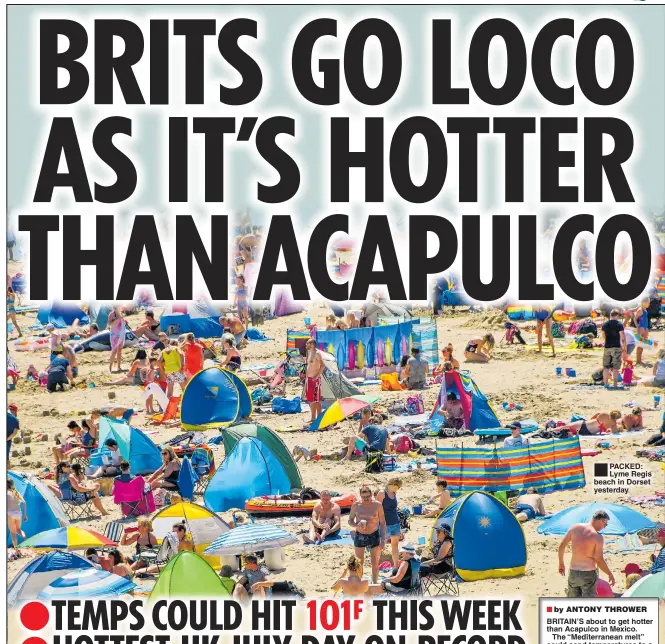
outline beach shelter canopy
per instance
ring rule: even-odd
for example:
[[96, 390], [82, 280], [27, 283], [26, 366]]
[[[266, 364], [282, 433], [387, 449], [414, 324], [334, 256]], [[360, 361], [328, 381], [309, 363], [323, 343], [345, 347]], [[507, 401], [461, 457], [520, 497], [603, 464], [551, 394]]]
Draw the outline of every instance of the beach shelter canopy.
[[378, 326], [380, 317], [391, 318], [397, 318], [401, 320], [411, 320], [412, 314], [408, 309], [401, 305], [385, 301], [376, 303], [373, 302], [364, 304], [363, 311], [367, 326]]
[[[61, 502], [47, 486], [33, 475], [24, 477], [10, 471], [7, 477], [13, 480], [16, 489], [26, 501], [26, 510], [28, 521], [22, 523], [22, 530], [28, 538], [47, 530], [68, 525], [69, 521]], [[7, 546], [11, 545], [9, 530], [7, 530]]]
[[321, 414], [317, 418], [310, 426], [309, 430], [312, 431], [330, 426], [335, 423], [339, 422], [363, 409], [370, 407], [380, 400], [380, 396], [366, 395], [358, 395], [337, 400]]
[[[338, 399], [362, 394], [363, 392], [355, 385], [346, 378], [340, 370], [335, 356], [328, 352], [319, 349], [319, 354], [321, 357], [325, 368], [322, 374], [321, 381], [321, 394], [322, 402], [327, 403], [334, 401]], [[289, 352], [289, 361], [295, 369], [303, 368], [305, 363], [305, 359], [299, 355]], [[305, 387], [303, 383], [303, 388], [301, 396], [304, 401], [305, 398]]]
[[303, 311], [304, 309], [303, 305], [295, 301], [288, 289], [281, 289], [276, 291], [271, 307], [273, 315], [277, 317], [299, 313]]
[[191, 332], [198, 338], [222, 337], [223, 328], [218, 322], [222, 314], [221, 310], [210, 302], [201, 299], [186, 303], [174, 302], [169, 304], [164, 310], [160, 319], [161, 330], [172, 336]]
[[623, 593], [622, 597], [634, 597], [647, 598], [654, 597], [660, 599], [665, 599], [665, 572], [657, 572], [659, 573], [645, 575], [625, 592]]
[[86, 325], [90, 323], [90, 319], [84, 310], [78, 304], [70, 302], [45, 302], [40, 307], [37, 316], [38, 321], [43, 325], [52, 324], [57, 328], [65, 328], [72, 325], [75, 320], [78, 320], [80, 325]]
[[287, 473], [280, 460], [267, 444], [257, 438], [243, 436], [226, 456], [225, 460], [215, 473], [205, 490], [204, 501], [206, 507], [215, 512], [227, 511], [233, 508], [244, 509], [246, 501], [257, 496], [285, 494], [291, 492], [291, 484]]
[[[172, 528], [175, 523], [185, 523], [187, 533], [191, 538], [196, 552], [201, 553], [218, 537], [231, 529], [229, 525], [221, 518], [206, 508], [193, 503], [183, 502], [166, 506], [154, 515], [152, 520], [153, 532], [159, 541], [163, 541], [167, 534], [172, 532]], [[218, 567], [218, 559], [212, 563]]]
[[194, 495], [194, 489], [199, 478], [193, 467], [189, 457], [185, 456], [182, 460], [178, 478], [178, 488], [180, 495], [183, 499], [192, 499]]
[[195, 375], [186, 386], [182, 396], [181, 411], [181, 424], [184, 429], [191, 430], [200, 430], [221, 427], [250, 416], [253, 408], [250, 394], [244, 382], [234, 373], [215, 366], [204, 369]]
[[433, 416], [441, 406], [445, 404], [448, 393], [454, 392], [460, 400], [464, 411], [465, 428], [471, 431], [478, 429], [491, 429], [501, 427], [499, 420], [487, 399], [470, 376], [456, 371], [445, 372], [445, 377], [442, 381], [440, 391], [432, 415]]
[[44, 549], [65, 549], [69, 550], [106, 547], [118, 545], [116, 543], [108, 539], [102, 535], [92, 530], [71, 525], [45, 531], [31, 537], [22, 543], [21, 547], [27, 548]]
[[70, 572], [54, 580], [38, 594], [37, 599], [48, 600], [79, 599], [83, 598], [90, 599], [105, 599], [129, 593], [138, 586], [128, 579], [104, 570], [93, 568], [86, 568]]
[[170, 597], [181, 597], [185, 598], [202, 597], [231, 596], [223, 585], [219, 576], [206, 560], [198, 554], [188, 551], [182, 551], [169, 560], [165, 568], [161, 571], [150, 595], [149, 602]]
[[206, 551], [207, 555], [233, 555], [253, 553], [259, 550], [281, 547], [298, 543], [298, 538], [278, 526], [254, 523], [242, 525], [221, 536], [210, 545]]
[[80, 556], [71, 552], [53, 551], [29, 561], [8, 586], [8, 605], [12, 606], [17, 602], [36, 599], [39, 593], [53, 581], [70, 572], [78, 570], [94, 568], [92, 563]]
[[609, 503], [592, 502], [568, 508], [556, 514], [546, 518], [537, 529], [538, 534], [553, 535], [565, 535], [572, 526], [579, 523], [589, 523], [596, 512], [602, 510], [608, 513], [610, 520], [607, 526], [600, 532], [604, 535], [621, 535], [637, 533], [645, 528], [656, 528], [655, 522], [636, 510], [624, 505]]
[[301, 489], [304, 485], [298, 468], [289, 449], [278, 435], [270, 428], [254, 423], [237, 423], [221, 430], [226, 454], [230, 454], [240, 439], [244, 437], [256, 438], [265, 444], [280, 462], [289, 479], [291, 489]]
[[436, 531], [441, 524], [446, 524], [451, 528], [454, 542], [454, 560], [458, 575], [465, 581], [473, 581], [482, 579], [519, 576], [525, 572], [527, 557], [525, 537], [521, 525], [509, 508], [496, 498], [483, 492], [473, 492], [459, 498], [442, 511], [436, 521], [431, 536], [431, 543], [436, 537]]
[[90, 322], [97, 324], [100, 331], [106, 329], [109, 315], [114, 308], [112, 304], [97, 302], [93, 302], [88, 307]]
[[150, 438], [139, 429], [131, 426], [120, 420], [107, 417], [101, 417], [99, 423], [99, 435], [98, 444], [102, 449], [107, 439], [114, 439], [118, 444], [122, 458], [130, 463], [131, 473], [136, 476], [155, 472], [162, 464], [160, 449]]

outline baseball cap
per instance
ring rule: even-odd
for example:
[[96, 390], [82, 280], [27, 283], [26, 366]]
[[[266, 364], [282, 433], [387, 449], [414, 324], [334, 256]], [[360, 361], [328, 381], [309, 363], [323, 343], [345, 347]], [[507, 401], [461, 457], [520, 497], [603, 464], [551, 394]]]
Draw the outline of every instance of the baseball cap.
[[18, 406], [16, 404], [12, 403], [8, 405], [8, 409], [12, 409], [16, 411], [18, 411]]
[[633, 574], [640, 574], [642, 571], [639, 565], [635, 563], [630, 563], [628, 564], [627, 564], [622, 572], [626, 575]]
[[513, 429], [520, 429], [520, 431], [522, 427], [520, 422], [518, 421], [514, 421], [516, 422], [512, 422], [508, 427], [512, 430]]

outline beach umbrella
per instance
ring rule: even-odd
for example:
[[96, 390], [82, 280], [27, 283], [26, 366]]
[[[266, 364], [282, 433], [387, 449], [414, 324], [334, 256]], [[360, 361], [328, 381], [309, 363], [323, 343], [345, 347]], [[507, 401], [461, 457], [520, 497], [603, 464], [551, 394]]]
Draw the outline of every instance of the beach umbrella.
[[556, 514], [546, 518], [537, 529], [538, 534], [551, 535], [565, 535], [572, 526], [579, 523], [589, 523], [595, 513], [602, 510], [606, 512], [610, 518], [608, 525], [600, 532], [604, 535], [621, 535], [637, 533], [646, 528], [656, 528], [656, 523], [641, 513], [627, 506], [611, 503], [592, 502], [568, 508]]
[[627, 590], [622, 596], [625, 597], [635, 597], [648, 598], [655, 597], [659, 599], [665, 599], [665, 571], [653, 574], [649, 574], [643, 577]]
[[290, 533], [277, 526], [253, 523], [240, 526], [221, 535], [204, 551], [204, 555], [234, 555], [253, 552], [266, 549], [281, 547], [298, 543], [298, 539]]
[[72, 572], [56, 579], [40, 592], [37, 598], [46, 600], [61, 599], [76, 599], [84, 597], [88, 599], [108, 598], [128, 593], [138, 587], [132, 581], [104, 570], [93, 568], [89, 568]]
[[115, 542], [92, 530], [73, 526], [72, 525], [45, 531], [32, 536], [21, 544], [21, 548], [48, 549], [63, 549], [72, 550], [113, 546], [117, 545]]
[[354, 396], [338, 399], [329, 407], [310, 425], [309, 430], [312, 431], [327, 427], [357, 413], [358, 411], [371, 406], [381, 399], [379, 396], [365, 395], [354, 395]]

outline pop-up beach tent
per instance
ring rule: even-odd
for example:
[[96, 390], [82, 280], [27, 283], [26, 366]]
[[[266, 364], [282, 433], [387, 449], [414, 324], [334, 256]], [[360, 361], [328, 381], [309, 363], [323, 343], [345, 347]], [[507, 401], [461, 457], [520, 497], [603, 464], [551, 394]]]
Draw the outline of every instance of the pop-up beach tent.
[[218, 323], [222, 313], [220, 309], [211, 303], [204, 300], [198, 300], [187, 303], [174, 302], [166, 307], [160, 318], [161, 330], [172, 336], [191, 332], [198, 338], [221, 337], [224, 328]]
[[184, 429], [191, 430], [201, 430], [221, 427], [250, 416], [252, 412], [252, 401], [246, 384], [234, 373], [215, 366], [204, 369], [195, 375], [186, 386], [182, 396], [181, 411], [181, 424]]
[[301, 489], [304, 485], [298, 468], [289, 449], [282, 440], [273, 430], [260, 424], [248, 423], [238, 423], [222, 429], [223, 442], [226, 454], [230, 454], [240, 439], [247, 437], [255, 438], [263, 442], [271, 451], [280, 462], [289, 478], [292, 489]]
[[235, 508], [244, 509], [246, 501], [256, 496], [286, 494], [291, 491], [291, 483], [288, 475], [280, 460], [267, 444], [255, 437], [245, 437], [239, 440], [231, 451], [227, 453], [225, 460], [218, 469], [206, 488], [204, 495], [205, 507], [214, 512], [223, 512]]
[[122, 421], [103, 416], [99, 422], [99, 436], [98, 443], [101, 449], [108, 439], [114, 439], [118, 444], [122, 458], [130, 463], [131, 473], [136, 476], [155, 472], [163, 464], [159, 447], [145, 434], [140, 429], [133, 427]]
[[77, 304], [69, 302], [48, 302], [42, 304], [39, 309], [37, 316], [38, 321], [43, 325], [52, 324], [57, 328], [65, 328], [73, 324], [74, 320], [78, 320], [80, 325], [86, 325], [91, 322], [86, 312]]
[[491, 429], [501, 427], [501, 424], [489, 402], [470, 376], [456, 371], [445, 372], [445, 378], [442, 382], [435, 406], [432, 412], [432, 417], [441, 406], [445, 404], [448, 393], [454, 392], [460, 400], [464, 411], [465, 428], [471, 431], [478, 429]]
[[[24, 477], [10, 471], [8, 476], [14, 483], [16, 489], [26, 502], [26, 513], [28, 517], [28, 521], [22, 523], [22, 529], [27, 539], [44, 531], [68, 525], [69, 521], [61, 502], [48, 487], [33, 475]], [[11, 547], [11, 536], [7, 529], [7, 545]]]
[[174, 556], [161, 571], [149, 598], [150, 602], [171, 597], [191, 598], [195, 596], [203, 597], [230, 596], [228, 591], [223, 585], [219, 576], [206, 560], [195, 552], [183, 551]]
[[476, 491], [459, 498], [442, 511], [436, 521], [431, 536], [431, 543], [435, 539], [437, 530], [443, 524], [447, 524], [452, 532], [454, 547], [454, 560], [458, 576], [465, 581], [472, 581], [491, 578], [514, 577], [525, 573], [527, 558], [526, 541], [521, 525], [510, 509], [495, 497], [485, 493]]

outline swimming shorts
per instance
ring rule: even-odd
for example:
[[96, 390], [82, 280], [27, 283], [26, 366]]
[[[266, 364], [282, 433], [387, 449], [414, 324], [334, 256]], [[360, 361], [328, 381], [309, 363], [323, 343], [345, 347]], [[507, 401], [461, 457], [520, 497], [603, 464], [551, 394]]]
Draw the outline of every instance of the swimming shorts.
[[185, 374], [181, 371], [177, 371], [166, 374], [167, 383], [177, 383], [181, 384], [185, 382], [186, 378]]
[[307, 403], [314, 403], [321, 402], [321, 381], [320, 377], [316, 378], [311, 377], [307, 377], [306, 381], [305, 396]]
[[370, 534], [363, 534], [356, 530], [354, 537], [354, 546], [360, 548], [367, 548], [372, 549], [380, 546], [380, 534], [379, 529]]
[[535, 519], [536, 513], [533, 507], [527, 504], [518, 504], [515, 506], [514, 513], [517, 514], [522, 513], [526, 514], [528, 521]]

